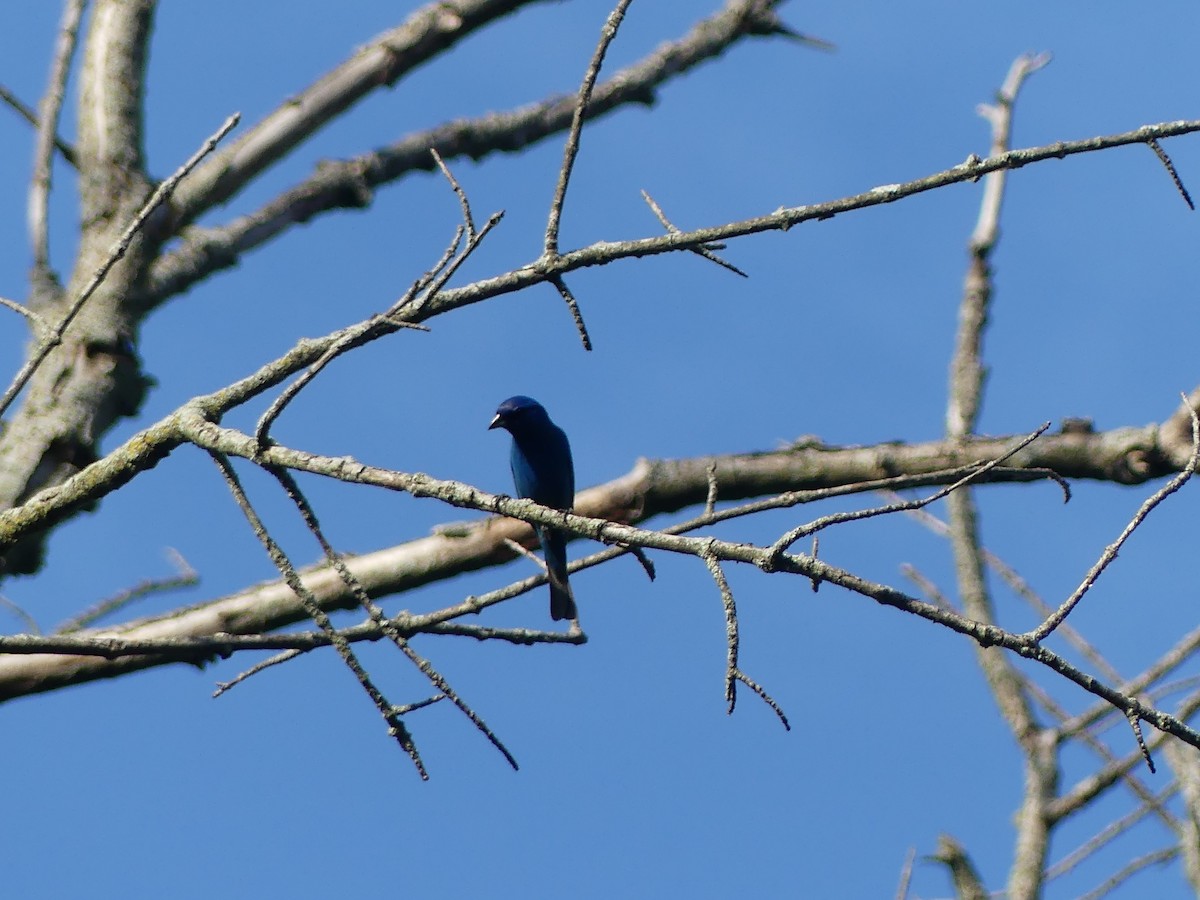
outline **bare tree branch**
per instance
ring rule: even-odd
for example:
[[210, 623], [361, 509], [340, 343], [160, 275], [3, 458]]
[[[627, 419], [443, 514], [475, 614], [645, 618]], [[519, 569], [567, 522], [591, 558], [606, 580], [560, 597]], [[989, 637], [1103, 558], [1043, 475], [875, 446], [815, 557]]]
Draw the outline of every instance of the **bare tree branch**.
[[627, 9], [632, 0], [618, 0], [617, 4], [607, 18], [598, 43], [579, 90], [564, 150], [564, 156], [549, 213], [545, 235], [543, 253], [549, 259], [557, 255], [559, 245], [558, 236], [563, 207], [570, 178], [579, 149], [583, 122], [607, 49], [616, 36]]
[[1185, 468], [1143, 503], [1115, 541], [1106, 547], [1101, 556], [1089, 571], [1079, 586], [1063, 604], [1043, 621], [1030, 635], [1039, 641], [1043, 640], [1063, 622], [1107, 567], [1116, 557], [1121, 547], [1144, 521], [1151, 511], [1170, 495], [1178, 491], [1191, 477], [1200, 461], [1200, 416], [1185, 402], [1185, 407], [1191, 413], [1193, 421], [1193, 449], [1192, 456]]
[[176, 197], [171, 233], [239, 193], [262, 171], [373, 91], [394, 86], [404, 75], [499, 18], [512, 13], [535, 0], [438, 0], [419, 9], [403, 24], [373, 39], [331, 72], [286, 101], [227, 148], [215, 156]]
[[129, 223], [104, 260], [49, 334], [43, 335], [36, 350], [30, 356], [0, 398], [0, 414], [4, 413], [53, 349], [60, 344], [64, 333], [115, 266], [123, 259], [146, 221], [171, 194], [180, 182], [238, 123], [239, 116], [235, 114], [227, 119], [182, 166], [157, 188]]
[[[982, 645], [977, 649], [977, 660], [1000, 711], [1025, 756], [1024, 799], [1016, 818], [1017, 845], [1006, 888], [1012, 900], [1032, 900], [1040, 896], [1050, 837], [1045, 808], [1057, 789], [1058, 769], [1056, 737], [1038, 724], [1029, 698], [1011, 656]], [[988, 173], [976, 229], [970, 240], [971, 261], [960, 307], [959, 324], [953, 357], [946, 419], [948, 439], [962, 439], [974, 433], [980, 412], [984, 382], [982, 344], [992, 293], [989, 259], [996, 244], [1007, 173], [1003, 170]], [[984, 575], [984, 561], [976, 507], [970, 486], [947, 497], [951, 543], [962, 611], [974, 620], [991, 624], [997, 619]], [[991, 157], [1003, 156], [1009, 151], [1013, 109], [1024, 79], [1047, 63], [1046, 57], [1020, 56], [1012, 65], [994, 105], [979, 108], [992, 127]]]
[[387, 725], [389, 735], [395, 739], [409, 756], [422, 780], [428, 780], [428, 775], [414, 741], [406, 725], [366, 671], [346, 640], [337, 631], [314, 597], [306, 588], [287, 556], [270, 535], [251, 504], [229, 460], [220, 452], [210, 452], [211, 457], [221, 473], [236, 502], [259, 540], [293, 592], [303, 605], [307, 615], [315, 621], [366, 694], [374, 704]]
[[48, 210], [52, 165], [58, 123], [76, 43], [76, 38], [86, 0], [68, 0], [64, 8], [47, 88], [41, 103], [36, 122], [37, 138], [28, 205], [29, 230], [33, 254], [34, 279], [39, 280], [51, 278], [48, 243], [49, 239]]
[[[147, 386], [132, 349], [137, 323], [127, 303], [150, 254], [141, 235], [134, 236], [122, 260], [111, 267], [80, 310], [74, 307], [152, 191], [142, 160], [142, 106], [147, 42], [152, 29], [153, 0], [95, 0], [81, 69], [78, 159], [82, 227], [70, 282], [65, 291], [35, 280], [32, 307], [48, 321], [70, 320], [71, 328], [43, 362], [31, 362], [36, 371], [26, 387], [21, 407], [8, 420], [0, 441], [0, 509], [17, 505], [45, 486], [57, 484], [95, 459], [99, 439], [118, 419], [136, 412]], [[41, 563], [42, 540], [34, 539], [9, 549], [4, 558], [4, 573], [35, 572]]]
[[989, 894], [982, 882], [978, 873], [965, 850], [957, 840], [948, 834], [941, 834], [938, 839], [937, 849], [932, 858], [946, 866], [951, 876], [957, 900], [988, 900]]
[[1193, 890], [1200, 895], [1200, 756], [1195, 749], [1173, 741], [1166, 741], [1163, 746], [1164, 754], [1176, 777], [1185, 807], [1184, 821], [1179, 841], [1179, 846], [1184, 864], [1184, 874]]
[[[373, 189], [414, 172], [432, 170], [431, 149], [445, 159], [466, 158], [478, 160], [496, 152], [518, 152], [569, 127], [577, 104], [575, 96], [558, 96], [506, 113], [490, 114], [478, 119], [459, 119], [408, 136], [386, 148], [348, 160], [322, 163], [311, 177], [268, 202], [263, 207], [224, 226], [182, 230], [182, 244], [153, 263], [143, 301], [147, 307], [155, 307], [215, 271], [234, 266], [245, 253], [320, 214], [339, 209], [360, 209], [371, 203]], [[789, 35], [773, 10], [780, 0], [729, 0], [720, 12], [697, 23], [683, 38], [662, 45], [639, 62], [621, 70], [596, 86], [584, 115], [590, 121], [629, 104], [651, 105], [659, 87], [701, 64], [714, 59], [745, 38]]]

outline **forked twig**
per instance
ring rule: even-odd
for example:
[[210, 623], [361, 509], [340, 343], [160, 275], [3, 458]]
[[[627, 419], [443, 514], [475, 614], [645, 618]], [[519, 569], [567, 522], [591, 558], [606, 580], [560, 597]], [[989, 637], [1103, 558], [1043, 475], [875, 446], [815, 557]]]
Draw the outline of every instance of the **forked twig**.
[[272, 424], [299, 393], [332, 361], [343, 354], [403, 328], [428, 331], [428, 327], [400, 315], [403, 311], [414, 318], [429, 300], [436, 295], [502, 218], [503, 213], [494, 213], [480, 231], [475, 231], [473, 221], [469, 221], [467, 229], [471, 235], [461, 253], [457, 251], [463, 234], [461, 225], [456, 231], [454, 238], [434, 267], [415, 280], [403, 296], [384, 313], [375, 316], [348, 330], [328, 347], [312, 364], [280, 393], [256, 423], [254, 437], [259, 448], [266, 445]]
[[[724, 244], [711, 244], [687, 248], [692, 252], [744, 278], [748, 278], [747, 273], [717, 255], [715, 251], [724, 248]], [[651, 197], [647, 191], [643, 190], [641, 192], [643, 198], [659, 221], [668, 232], [674, 234], [683, 233], [667, 217], [657, 202]]]
[[25, 306], [8, 298], [0, 297], [0, 304], [26, 318], [34, 328], [36, 338], [40, 339], [45, 335], [52, 333], [53, 329], [42, 316]]
[[702, 553], [701, 556], [720, 592], [726, 621], [727, 661], [725, 676], [725, 697], [727, 704], [727, 713], [732, 715], [736, 702], [736, 685], [739, 681], [746, 685], [774, 711], [786, 730], [790, 731], [790, 725], [786, 716], [779, 705], [761, 686], [742, 671], [739, 664], [739, 627], [735, 600], [733, 594], [717, 557], [710, 553]]
[[223, 453], [208, 451], [225, 481], [238, 506], [278, 570], [302, 604], [306, 612], [330, 640], [346, 666], [372, 701], [388, 726], [389, 734], [400, 744], [412, 761], [422, 780], [428, 780], [428, 775], [414, 741], [401, 717], [395, 714], [395, 708], [375, 685], [346, 640], [341, 636], [308, 588], [304, 585], [291, 562], [271, 536], [251, 504], [228, 458]]
[[446, 680], [425, 657], [417, 653], [396, 627], [386, 619], [378, 606], [374, 603], [323, 533], [313, 509], [290, 472], [280, 467], [268, 466], [265, 470], [276, 479], [297, 508], [309, 530], [318, 541], [326, 557], [372, 621], [431, 682], [434, 686], [462, 712], [503, 756], [515, 771], [519, 766], [514, 756], [486, 723], [450, 686]]

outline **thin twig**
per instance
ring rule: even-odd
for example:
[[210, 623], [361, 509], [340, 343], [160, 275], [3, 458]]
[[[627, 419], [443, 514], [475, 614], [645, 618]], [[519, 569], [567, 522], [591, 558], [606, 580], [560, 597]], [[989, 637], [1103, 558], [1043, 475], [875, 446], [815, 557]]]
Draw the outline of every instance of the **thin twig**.
[[651, 582], [655, 581], [656, 577], [656, 569], [653, 562], [640, 547], [634, 546], [629, 546], [625, 548], [629, 553], [633, 555], [644, 571]]
[[56, 132], [77, 39], [77, 35], [86, 0], [68, 0], [64, 7], [46, 90], [41, 102], [37, 118], [37, 137], [34, 158], [34, 167], [28, 199], [28, 219], [35, 277], [42, 276], [49, 272], [49, 237], [48, 210]]
[[717, 558], [710, 553], [703, 553], [702, 558], [719, 590], [725, 615], [727, 651], [727, 662], [725, 676], [725, 697], [727, 704], [727, 713], [732, 715], [736, 702], [736, 687], [738, 667], [739, 641], [739, 631], [735, 599]]
[[[0, 84], [0, 102], [5, 103], [37, 130], [39, 125], [37, 112], [18, 98], [6, 87]], [[54, 146], [66, 162], [74, 168], [78, 167], [77, 156], [73, 147], [60, 137], [56, 135], [54, 139]]]
[[468, 197], [452, 173], [436, 148], [431, 147], [430, 152], [439, 169], [450, 185], [459, 201], [468, 238], [473, 239], [476, 233], [474, 221]]
[[228, 682], [217, 682], [217, 686], [212, 695], [214, 699], [219, 697], [232, 688], [253, 676], [267, 669], [286, 662], [302, 654], [304, 651], [297, 649], [293, 649], [284, 651], [258, 663], [245, 670]]
[[1193, 447], [1192, 454], [1185, 468], [1143, 503], [1115, 541], [1106, 547], [1100, 557], [1087, 573], [1079, 586], [1056, 611], [1045, 619], [1039, 627], [1027, 635], [1034, 643], [1040, 643], [1063, 622], [1107, 567], [1116, 557], [1121, 547], [1141, 524], [1153, 509], [1169, 496], [1179, 490], [1191, 477], [1200, 461], [1200, 418], [1184, 396], [1184, 403], [1191, 412], [1193, 427]]
[[1154, 865], [1159, 865], [1171, 861], [1179, 855], [1179, 846], [1172, 846], [1145, 854], [1134, 859], [1096, 888], [1081, 896], [1078, 900], [1098, 900], [1114, 890], [1134, 875]]
[[713, 515], [718, 497], [718, 491], [717, 468], [716, 463], [712, 462], [707, 467], [706, 472], [708, 483], [708, 489], [704, 509], [704, 514], [709, 516]]
[[545, 235], [543, 256], [550, 258], [558, 256], [558, 242], [560, 222], [567, 189], [579, 148], [582, 127], [586, 110], [597, 80], [607, 49], [615, 38], [626, 11], [632, 0], [620, 0], [607, 19], [580, 88], [564, 150], [563, 160], [549, 213]]
[[[694, 253], [744, 278], [748, 278], [747, 273], [717, 255], [714, 251], [725, 247], [722, 243], [704, 246], [697, 246], [688, 248]], [[643, 198], [663, 226], [669, 233], [676, 234], [683, 233], [667, 217], [657, 202], [643, 189], [641, 193]]]
[[725, 697], [727, 704], [727, 713], [732, 715], [736, 702], [736, 684], [740, 681], [748, 687], [774, 711], [786, 730], [790, 731], [790, 725], [786, 716], [777, 702], [765, 690], [762, 686], [745, 674], [739, 664], [739, 626], [735, 600], [731, 588], [718, 560], [714, 555], [701, 552], [701, 556], [720, 592], [726, 621], [727, 661], [725, 676]]
[[68, 634], [78, 631], [91, 625], [101, 618], [126, 607], [133, 601], [151, 594], [164, 592], [197, 585], [199, 581], [199, 575], [178, 551], [171, 549], [167, 553], [178, 571], [175, 576], [157, 579], [147, 579], [104, 600], [60, 624], [54, 630], [53, 634]]
[[[828, 515], [795, 528], [780, 537], [771, 547], [772, 557], [780, 556], [799, 539], [834, 525], [905, 511], [917, 510], [957, 491], [994, 469], [1033, 442], [1049, 428], [1051, 423], [1047, 422], [1026, 436], [1000, 456], [972, 468], [964, 477], [924, 498], [902, 501], [885, 506]], [[1069, 485], [1054, 473], [1048, 471], [1046, 476], [1053, 479], [1064, 489], [1065, 497], [1069, 499]]]
[[576, 299], [561, 276], [552, 276], [548, 280], [556, 289], [566, 304], [571, 315], [585, 351], [591, 351], [593, 347], [581, 310]]
[[41, 635], [41, 630], [39, 625], [32, 615], [20, 605], [5, 596], [0, 595], [0, 606], [9, 611], [16, 617], [23, 622], [26, 628], [30, 634], [37, 635]]
[[1137, 745], [1139, 748], [1151, 774], [1155, 774], [1157, 771], [1150, 752], [1147, 746], [1141, 729], [1140, 722], [1135, 710], [1127, 710], [1126, 717], [1135, 737]]
[[443, 694], [437, 694], [422, 700], [396, 707], [394, 711], [397, 715], [405, 715], [415, 711], [429, 707], [448, 698]]
[[896, 900], [908, 900], [908, 895], [914, 863], [916, 856], [916, 851], [915, 847], [910, 847], [907, 853], [901, 872], [896, 894]]
[[735, 673], [735, 677], [750, 689], [765, 702], [777, 716], [786, 731], [790, 731], [791, 727], [788, 718], [776, 700], [759, 684], [748, 676], [740, 667]]
[[44, 335], [51, 333], [53, 329], [42, 316], [22, 304], [0, 296], [0, 305], [10, 309], [26, 318], [31, 324], [35, 331], [35, 336], [39, 339]]
[[1120, 818], [1108, 824], [1100, 831], [1046, 870], [1046, 881], [1055, 879], [1069, 872], [1090, 856], [1127, 831], [1147, 816], [1153, 810], [1162, 808], [1178, 789], [1178, 784], [1173, 782], [1153, 797], [1154, 802], [1141, 804]]
[[1182, 182], [1171, 159], [1162, 148], [1158, 141], [1150, 138], [1146, 143], [1154, 152], [1169, 174], [1176, 188], [1190, 209], [1194, 211], [1195, 207], [1191, 197]]

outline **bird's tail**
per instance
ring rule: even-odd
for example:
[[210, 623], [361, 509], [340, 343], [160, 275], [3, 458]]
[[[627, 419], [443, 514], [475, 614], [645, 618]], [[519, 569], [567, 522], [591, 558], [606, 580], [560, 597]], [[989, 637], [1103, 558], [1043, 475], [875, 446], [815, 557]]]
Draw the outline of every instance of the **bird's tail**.
[[551, 597], [550, 612], [553, 620], [572, 620], [578, 617], [572, 590], [568, 581], [565, 537], [560, 531], [540, 528], [539, 532], [547, 567]]

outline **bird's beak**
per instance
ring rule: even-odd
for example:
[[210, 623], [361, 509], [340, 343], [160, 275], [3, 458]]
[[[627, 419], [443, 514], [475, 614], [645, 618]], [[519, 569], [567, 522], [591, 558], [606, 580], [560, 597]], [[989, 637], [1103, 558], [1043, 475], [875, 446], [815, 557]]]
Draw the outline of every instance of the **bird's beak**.
[[488, 430], [494, 429], [502, 426], [502, 418], [500, 414], [496, 414], [489, 424], [488, 426]]

